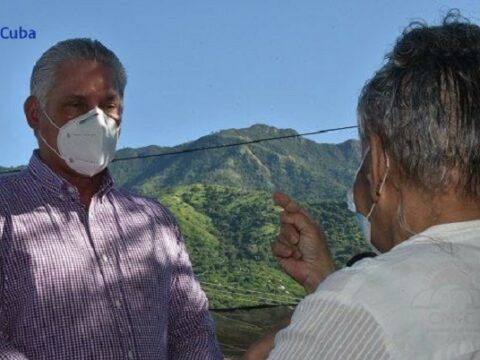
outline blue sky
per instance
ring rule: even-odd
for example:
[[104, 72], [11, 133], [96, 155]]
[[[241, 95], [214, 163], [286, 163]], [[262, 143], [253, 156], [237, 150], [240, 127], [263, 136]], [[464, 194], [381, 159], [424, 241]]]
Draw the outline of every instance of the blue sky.
[[[431, 0], [361, 0], [147, 0], [83, 1], [37, 0], [2, 0], [0, 4], [0, 27], [34, 29], [38, 37], [34, 40], [0, 40], [0, 165], [8, 166], [26, 163], [36, 144], [23, 116], [23, 101], [29, 94], [28, 86], [31, 70], [38, 57], [49, 47], [58, 41], [73, 37], [95, 37], [117, 53], [127, 69], [129, 77], [125, 99], [124, 125], [119, 147], [138, 147], [153, 144], [165, 146], [176, 145], [225, 128], [243, 128], [259, 122], [282, 128], [293, 128], [301, 132], [354, 124], [356, 100], [362, 85], [382, 63], [383, 57], [409, 20], [421, 18], [430, 21], [438, 21], [449, 8], [457, 7], [476, 24], [480, 22], [480, 8], [478, 0], [437, 1]], [[319, 142], [338, 142], [357, 136], [354, 130], [322, 135], [312, 138]]]

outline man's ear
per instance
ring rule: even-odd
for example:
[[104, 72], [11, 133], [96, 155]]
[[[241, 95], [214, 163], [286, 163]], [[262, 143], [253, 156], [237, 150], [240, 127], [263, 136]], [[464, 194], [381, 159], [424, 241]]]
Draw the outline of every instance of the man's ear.
[[40, 117], [41, 108], [40, 110], [40, 104], [37, 98], [36, 97], [31, 95], [25, 100], [24, 105], [24, 112], [29, 126], [36, 131], [39, 127]]
[[380, 191], [382, 186], [382, 182], [388, 170], [388, 161], [386, 153], [383, 145], [380, 138], [376, 135], [372, 135], [369, 140], [370, 146], [370, 162], [369, 171], [367, 176], [370, 184], [370, 188], [372, 199], [377, 202], [380, 195]]

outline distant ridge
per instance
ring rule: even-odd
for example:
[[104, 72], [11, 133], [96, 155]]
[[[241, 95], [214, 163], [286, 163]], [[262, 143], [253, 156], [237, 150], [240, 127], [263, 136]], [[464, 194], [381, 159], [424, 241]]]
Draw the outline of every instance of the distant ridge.
[[[167, 187], [204, 183], [271, 192], [277, 190], [285, 191], [302, 200], [315, 200], [338, 199], [343, 197], [352, 180], [355, 169], [359, 161], [359, 143], [355, 140], [350, 140], [340, 144], [322, 144], [303, 138], [292, 138], [189, 154], [134, 160], [112, 164], [111, 169], [117, 183], [132, 189], [147, 189], [149, 192]], [[297, 134], [294, 129], [280, 129], [262, 124], [258, 124], [244, 129], [228, 129], [204, 136], [196, 140], [173, 147], [150, 146], [136, 149], [127, 148], [118, 151], [117, 156], [122, 157], [155, 154], [177, 150], [227, 144], [264, 138]]]

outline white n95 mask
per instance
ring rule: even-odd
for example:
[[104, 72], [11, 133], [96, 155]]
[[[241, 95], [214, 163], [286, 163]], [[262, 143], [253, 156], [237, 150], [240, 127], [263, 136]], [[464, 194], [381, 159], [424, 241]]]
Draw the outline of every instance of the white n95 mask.
[[57, 142], [58, 152], [38, 133], [43, 142], [58, 156], [63, 159], [70, 168], [79, 174], [91, 177], [97, 174], [106, 168], [113, 159], [115, 155], [116, 146], [120, 131], [120, 128], [115, 120], [107, 115], [100, 108], [96, 107], [86, 113], [71, 120], [59, 128], [42, 107], [42, 110], [52, 125], [59, 130], [57, 138]]

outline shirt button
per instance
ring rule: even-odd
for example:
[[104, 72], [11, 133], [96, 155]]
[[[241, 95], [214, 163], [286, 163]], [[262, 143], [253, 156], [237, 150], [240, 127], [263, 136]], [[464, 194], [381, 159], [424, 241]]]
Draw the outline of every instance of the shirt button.
[[133, 359], [135, 358], [133, 350], [129, 350], [128, 353], [128, 357], [129, 359]]
[[75, 193], [75, 189], [72, 187], [68, 187], [68, 192], [72, 194]]
[[103, 254], [102, 257], [102, 259], [104, 263], [108, 263], [109, 261], [109, 257], [105, 254]]
[[115, 306], [119, 309], [121, 308], [122, 304], [120, 300], [116, 300], [115, 302]]

